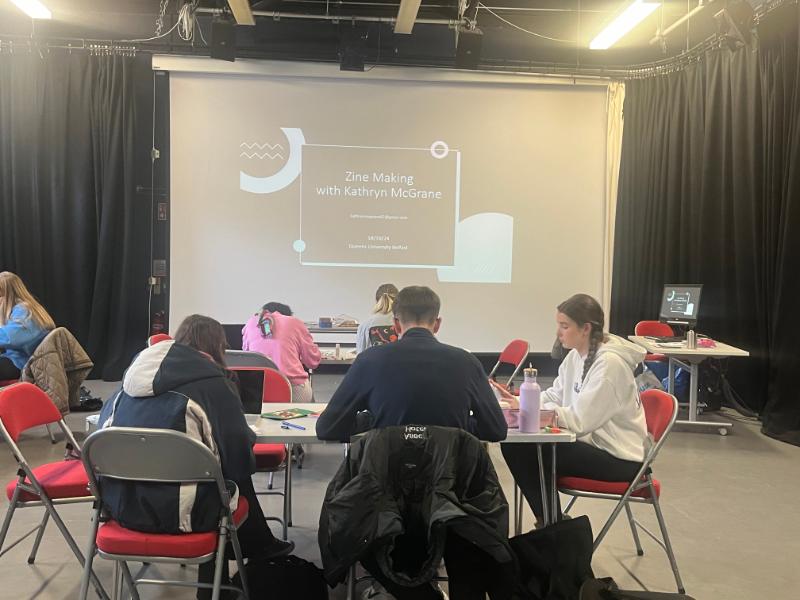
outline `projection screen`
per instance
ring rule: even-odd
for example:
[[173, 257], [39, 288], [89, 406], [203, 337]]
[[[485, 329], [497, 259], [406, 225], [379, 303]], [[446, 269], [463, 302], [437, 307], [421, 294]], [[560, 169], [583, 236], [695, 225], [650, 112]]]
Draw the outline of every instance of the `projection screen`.
[[534, 351], [549, 351], [555, 332], [555, 305], [577, 291], [600, 297], [603, 275], [606, 144], [606, 86], [551, 83], [519, 75], [482, 75], [425, 69], [379, 67], [365, 73], [340, 73], [337, 66], [240, 61], [231, 64], [208, 60], [155, 57], [154, 68], [170, 71], [170, 321], [173, 331], [185, 315], [202, 312], [224, 323], [242, 323], [268, 300], [288, 303], [298, 317], [311, 322], [322, 316], [368, 318], [378, 284], [430, 285], [442, 299], [441, 340], [478, 352], [498, 352], [511, 338], [528, 338]]

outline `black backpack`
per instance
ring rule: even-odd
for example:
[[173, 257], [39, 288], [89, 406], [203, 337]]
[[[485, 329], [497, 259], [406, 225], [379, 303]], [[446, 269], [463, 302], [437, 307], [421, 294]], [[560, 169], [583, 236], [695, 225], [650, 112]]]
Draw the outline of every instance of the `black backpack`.
[[620, 590], [612, 578], [603, 578], [601, 579], [592, 579], [585, 581], [580, 590], [579, 600], [694, 600], [691, 597], [684, 594], [671, 593], [636, 591]]
[[[322, 570], [318, 568], [312, 563], [291, 554], [290, 556], [272, 559], [250, 559], [245, 567], [251, 600], [328, 600], [328, 587], [322, 576]], [[233, 585], [241, 586], [240, 576], [237, 574], [233, 579]]]
[[578, 595], [581, 585], [588, 579], [594, 578], [591, 566], [593, 538], [590, 522], [587, 516], [581, 516], [573, 519], [561, 520], [542, 529], [536, 530], [511, 538], [509, 542], [516, 556], [519, 566], [520, 582], [514, 596], [514, 600], [574, 600]]

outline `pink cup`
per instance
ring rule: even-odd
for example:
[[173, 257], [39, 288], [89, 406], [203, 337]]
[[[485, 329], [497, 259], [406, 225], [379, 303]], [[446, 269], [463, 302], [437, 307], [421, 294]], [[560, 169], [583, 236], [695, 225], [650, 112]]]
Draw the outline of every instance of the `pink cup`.
[[519, 409], [503, 408], [502, 410], [506, 423], [509, 428], [519, 428]]

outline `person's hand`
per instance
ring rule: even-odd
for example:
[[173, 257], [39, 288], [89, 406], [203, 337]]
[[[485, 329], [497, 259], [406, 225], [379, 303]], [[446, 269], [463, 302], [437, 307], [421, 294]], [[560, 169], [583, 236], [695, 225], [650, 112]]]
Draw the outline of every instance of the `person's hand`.
[[508, 389], [504, 386], [489, 378], [490, 385], [497, 391], [498, 391], [502, 400], [503, 401], [508, 403], [510, 408], [514, 409], [518, 409], [519, 405], [518, 398], [508, 391]]

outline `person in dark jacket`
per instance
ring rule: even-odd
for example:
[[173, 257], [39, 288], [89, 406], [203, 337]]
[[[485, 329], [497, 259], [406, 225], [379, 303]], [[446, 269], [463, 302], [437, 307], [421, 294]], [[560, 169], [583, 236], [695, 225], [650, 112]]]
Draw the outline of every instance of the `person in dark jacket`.
[[481, 364], [474, 356], [462, 349], [441, 343], [434, 337], [441, 325], [439, 296], [428, 287], [412, 286], [400, 290], [393, 305], [395, 327], [401, 337], [397, 342], [371, 348], [359, 354], [317, 422], [316, 434], [322, 440], [347, 441], [357, 430], [357, 413], [369, 410], [374, 428], [412, 424], [436, 425], [463, 429], [486, 441], [500, 441], [506, 438], [507, 426], [497, 400], [491, 389]]
[[421, 600], [442, 598], [430, 582], [444, 557], [451, 597], [458, 600], [484, 600], [487, 593], [494, 600], [510, 598], [515, 584], [515, 563], [508, 541], [508, 505], [487, 452], [475, 437], [460, 429], [415, 425], [375, 429], [352, 445], [350, 454], [328, 486], [320, 518], [319, 542], [326, 580], [333, 585], [343, 580], [350, 565], [360, 560], [371, 574], [397, 599]]
[[[359, 355], [317, 422], [316, 431], [319, 439], [346, 441], [362, 427], [358, 412], [368, 410], [374, 429], [401, 425], [416, 426], [440, 426], [464, 430], [485, 441], [499, 441], [506, 438], [507, 426], [501, 410], [479, 361], [466, 351], [439, 342], [435, 336], [441, 325], [439, 296], [428, 287], [412, 286], [400, 290], [392, 307], [395, 327], [401, 337], [397, 342], [368, 349]], [[486, 563], [486, 553], [471, 543], [449, 536], [445, 543], [449, 578], [461, 591], [457, 598], [471, 598], [468, 589], [481, 598], [498, 580], [495, 573], [482, 579], [474, 577], [480, 570], [473, 567]], [[418, 580], [409, 588], [387, 579], [375, 556], [367, 552], [359, 558], [370, 573], [396, 597], [418, 600], [438, 597], [433, 587]], [[321, 519], [320, 544], [324, 554], [323, 515], [337, 512], [336, 505], [346, 500], [334, 494], [326, 496]], [[418, 554], [418, 547], [399, 545], [394, 550], [395, 563], [413, 562]], [[358, 509], [370, 510], [366, 503], [354, 498]], [[495, 598], [505, 597], [495, 590]]]
[[[276, 539], [269, 530], [254, 490], [251, 476], [256, 467], [252, 449], [255, 435], [246, 422], [238, 394], [224, 367], [225, 334], [221, 324], [208, 317], [192, 314], [179, 326], [174, 340], [162, 341], [142, 351], [134, 360], [125, 373], [122, 386], [105, 404], [100, 415], [99, 426], [165, 428], [183, 432], [209, 447], [219, 458], [224, 478], [236, 485], [238, 493], [248, 500], [249, 516], [237, 531], [244, 557], [280, 556], [290, 552], [295, 544]], [[179, 484], [136, 483], [108, 480], [103, 482], [105, 508], [116, 521], [128, 528], [141, 531], [164, 533], [182, 533], [210, 531], [217, 529], [220, 507], [218, 493], [214, 484], [200, 484], [183, 490]], [[199, 582], [212, 582], [213, 561], [200, 566]], [[210, 597], [210, 590], [198, 590], [198, 598]], [[238, 494], [233, 494], [233, 501], [238, 503]]]

